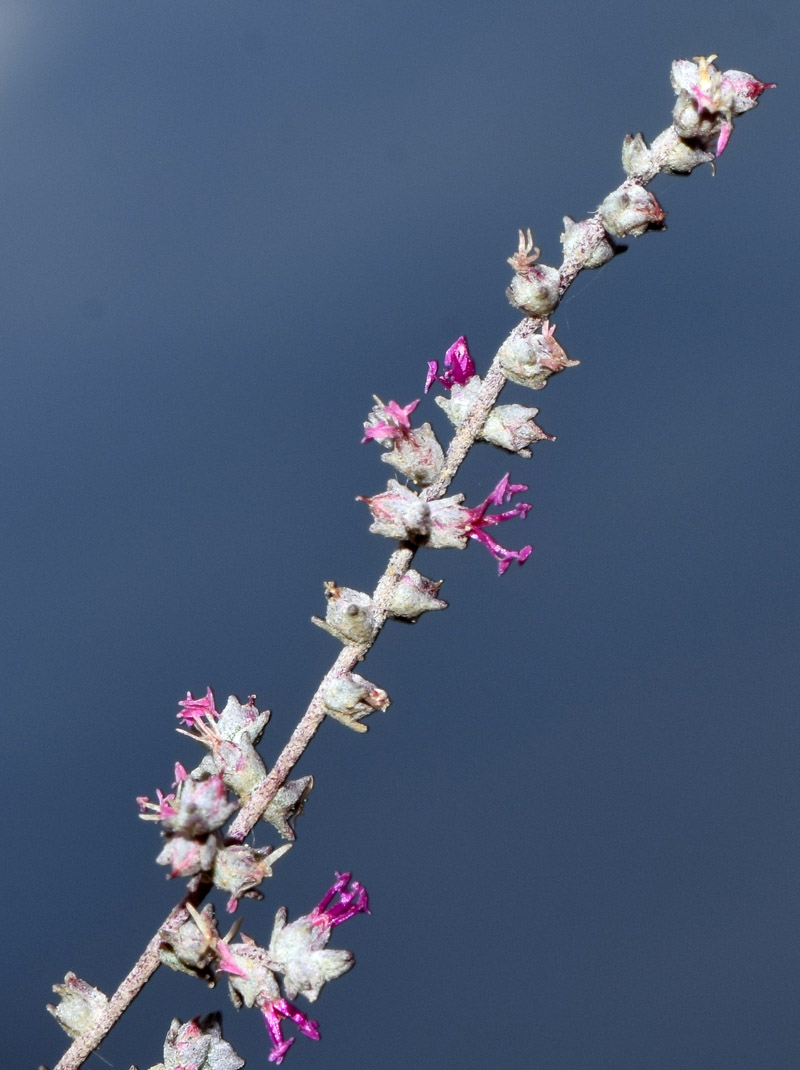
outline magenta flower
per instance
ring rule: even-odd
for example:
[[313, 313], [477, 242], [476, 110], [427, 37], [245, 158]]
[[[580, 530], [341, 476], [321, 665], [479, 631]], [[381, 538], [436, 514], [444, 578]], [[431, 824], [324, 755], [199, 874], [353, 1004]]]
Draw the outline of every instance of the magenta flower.
[[[370, 913], [366, 889], [357, 881], [353, 881], [352, 886], [347, 889], [351, 876], [350, 872], [341, 874], [337, 872], [335, 881], [308, 917], [311, 924], [331, 929], [344, 922], [359, 913]], [[338, 902], [328, 906], [336, 894], [340, 897]]]
[[179, 706], [184, 707], [176, 716], [187, 726], [192, 727], [204, 716], [215, 720], [220, 716], [215, 707], [213, 693], [210, 687], [207, 687], [206, 697], [195, 699], [189, 691], [185, 700], [179, 702]]
[[428, 361], [428, 370], [425, 386], [425, 393], [428, 392], [434, 381], [438, 381], [449, 390], [454, 384], [463, 385], [476, 375], [476, 368], [469, 352], [466, 336], [461, 335], [447, 350], [444, 359], [444, 369], [441, 375], [438, 374], [438, 361]]
[[365, 425], [365, 430], [362, 443], [372, 439], [385, 442], [405, 437], [409, 434], [411, 427], [409, 416], [419, 404], [419, 399], [413, 401], [403, 408], [396, 401], [391, 401], [385, 404], [376, 398], [376, 404], [370, 414], [369, 423]]
[[[146, 820], [164, 821], [165, 819], [175, 817], [177, 810], [174, 805], [176, 797], [174, 793], [164, 795], [160, 789], [156, 789], [158, 803], [152, 803], [148, 797], [144, 796], [137, 797], [136, 801], [141, 811], [140, 817]], [[148, 809], [152, 813], [145, 813]]]
[[500, 505], [510, 500], [513, 495], [528, 489], [527, 485], [519, 484], [510, 484], [507, 473], [482, 504], [474, 508], [465, 510], [470, 516], [470, 523], [467, 530], [468, 536], [484, 545], [498, 562], [498, 574], [502, 575], [508, 568], [512, 560], [517, 560], [521, 565], [530, 555], [534, 547], [527, 545], [516, 552], [503, 547], [484, 530], [487, 526], [503, 522], [517, 516], [524, 518], [532, 507], [530, 503], [519, 503], [509, 510], [498, 514], [487, 514], [490, 505]]
[[283, 998], [272, 1000], [257, 1000], [256, 1004], [264, 1017], [266, 1027], [270, 1036], [272, 1047], [269, 1057], [270, 1062], [280, 1065], [289, 1049], [294, 1042], [294, 1037], [286, 1040], [282, 1036], [281, 1019], [286, 1018], [290, 1019], [304, 1035], [313, 1040], [320, 1040], [318, 1023], [310, 1019], [296, 1007]]
[[[341, 976], [352, 967], [354, 960], [352, 953], [346, 950], [327, 948], [333, 928], [359, 913], [369, 913], [367, 893], [361, 884], [355, 881], [347, 888], [351, 874], [337, 873], [335, 883], [311, 912], [287, 924], [287, 910], [281, 907], [277, 913], [269, 948], [271, 968], [283, 974], [283, 987], [288, 998], [292, 999], [302, 993], [311, 1003], [317, 1000], [323, 985]], [[338, 902], [331, 903], [338, 894]]]

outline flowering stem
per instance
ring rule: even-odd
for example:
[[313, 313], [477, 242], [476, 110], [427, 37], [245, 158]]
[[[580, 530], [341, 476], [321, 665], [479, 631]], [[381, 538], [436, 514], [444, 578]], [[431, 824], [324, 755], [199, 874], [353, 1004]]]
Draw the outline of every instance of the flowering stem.
[[[555, 279], [548, 307], [553, 310], [582, 269], [606, 262], [592, 251], [604, 249], [608, 259], [614, 254], [608, 235], [635, 236], [662, 223], [664, 212], [644, 189], [659, 172], [687, 172], [702, 163], [712, 163], [728, 142], [733, 117], [752, 107], [767, 85], [735, 70], [720, 75], [711, 64], [711, 59], [673, 64], [673, 82], [682, 107], [675, 119], [683, 126], [670, 125], [648, 148], [640, 137], [626, 139], [623, 156], [628, 176], [591, 217], [577, 224], [566, 218], [567, 239], [571, 228], [581, 229], [578, 239], [564, 241], [564, 260], [557, 272], [547, 269]], [[225, 838], [228, 844], [240, 844], [248, 836], [313, 739], [326, 716], [325, 695], [331, 683], [351, 672], [369, 651], [388, 618], [395, 584], [407, 573], [417, 549], [411, 543], [401, 542], [394, 550], [371, 598], [375, 608], [374, 627], [367, 639], [345, 643], [266, 778], [243, 803]], [[517, 306], [529, 311], [498, 350], [469, 411], [458, 424], [437, 477], [419, 496], [426, 503], [442, 498], [482, 430], [508, 378], [500, 361], [504, 349], [528, 338], [539, 328], [545, 338], [553, 334], [546, 321], [548, 311], [538, 314], [532, 307], [532, 285], [548, 275], [532, 267], [538, 255], [529, 232], [527, 244], [521, 231], [519, 252], [513, 260], [518, 279], [527, 280], [529, 289], [517, 288], [524, 298]], [[78, 1070], [88, 1055], [98, 1046], [159, 965], [164, 936], [175, 932], [188, 920], [187, 904], [198, 907], [212, 886], [199, 882], [169, 914], [93, 1025], [74, 1041], [53, 1070]], [[710, 128], [708, 115], [717, 116]], [[697, 130], [688, 125], [697, 120]], [[640, 213], [631, 217], [632, 208]]]

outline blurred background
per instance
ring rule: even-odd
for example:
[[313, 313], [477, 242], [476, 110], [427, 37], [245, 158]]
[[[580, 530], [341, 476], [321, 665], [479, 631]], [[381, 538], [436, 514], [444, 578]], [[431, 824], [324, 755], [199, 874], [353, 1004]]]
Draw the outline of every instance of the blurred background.
[[[374, 913], [337, 930], [331, 945], [352, 948], [359, 964], [310, 1007], [323, 1041], [297, 1040], [285, 1063], [294, 1070], [532, 1067], [554, 1070], [743, 1070], [796, 1067], [800, 1056], [798, 550], [796, 176], [797, 5], [722, 2], [356, 2], [4, 0], [0, 5], [2, 632], [6, 848], [6, 1067], [54, 1066], [67, 1041], [43, 1007], [68, 968], [110, 993], [183, 890], [156, 866], [157, 828], [138, 820], [134, 797], [170, 787], [174, 760], [196, 764], [199, 750], [172, 730], [185, 691], [257, 696], [274, 713], [261, 752], [273, 760], [339, 647], [308, 618], [324, 612], [323, 580], [372, 591], [393, 543], [368, 533], [368, 511], [355, 495], [379, 493], [391, 473], [375, 444], [358, 444], [373, 394], [405, 404], [421, 396], [426, 366], [464, 332], [481, 371], [518, 318], [504, 298], [519, 227], [532, 226], [545, 263], [559, 264], [562, 216], [585, 217], [622, 178], [619, 149], [627, 131], [654, 138], [671, 120], [670, 61], [705, 53], [781, 86], [741, 119], [717, 170], [654, 182], [669, 230], [633, 241], [626, 255], [579, 279], [556, 314], [559, 341], [580, 364], [536, 395], [512, 386], [503, 399], [541, 407], [539, 423], [556, 437], [526, 461], [483, 446], [469, 460], [453, 488], [478, 503], [505, 472], [530, 485], [531, 516], [503, 526], [502, 543], [536, 546], [530, 561], [501, 577], [484, 549], [419, 553], [417, 567], [443, 583], [449, 611], [388, 627], [362, 671], [394, 699], [364, 737], [328, 722], [297, 771], [317, 778], [293, 851], [278, 865], [264, 904], [244, 903], [245, 931], [266, 942], [277, 906], [306, 913], [343, 868], [368, 886]], [[266, 1065], [269, 1043], [257, 1012], [234, 1012], [225, 993], [162, 970], [87, 1067], [144, 1068], [158, 1061], [168, 1023], [221, 1007], [225, 1034], [253, 1067]], [[428, 396], [414, 415], [449, 434], [443, 415]]]

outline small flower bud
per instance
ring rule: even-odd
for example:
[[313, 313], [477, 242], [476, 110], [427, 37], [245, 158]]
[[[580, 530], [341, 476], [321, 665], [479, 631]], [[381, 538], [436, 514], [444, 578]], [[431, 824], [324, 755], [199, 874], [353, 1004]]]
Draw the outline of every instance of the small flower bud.
[[328, 580], [325, 584], [325, 594], [328, 601], [325, 621], [313, 616], [311, 620], [345, 644], [367, 642], [374, 636], [376, 624], [375, 620], [376, 610], [370, 595], [345, 587], [338, 587]]
[[419, 486], [429, 486], [435, 481], [441, 470], [444, 460], [444, 453], [430, 424], [426, 422], [419, 427], [413, 429], [406, 435], [394, 441], [391, 448], [381, 455], [381, 460], [390, 465]]
[[518, 251], [507, 260], [515, 270], [515, 275], [506, 292], [509, 302], [530, 316], [537, 317], [546, 316], [554, 310], [560, 299], [559, 284], [561, 275], [557, 269], [537, 263], [540, 251], [534, 244], [532, 233], [529, 228], [526, 232], [519, 230]]
[[537, 264], [530, 267], [524, 275], [516, 274], [505, 292], [510, 304], [532, 317], [546, 317], [555, 309], [560, 299], [559, 288], [559, 270], [547, 265]]
[[302, 777], [287, 781], [277, 792], [262, 814], [261, 819], [270, 824], [275, 828], [284, 840], [294, 841], [295, 837], [293, 822], [302, 814], [305, 803], [314, 785], [314, 778], [310, 774]]
[[270, 846], [262, 848], [254, 848], [241, 844], [235, 844], [218, 850], [214, 860], [212, 878], [214, 886], [230, 894], [227, 909], [230, 914], [235, 910], [239, 899], [245, 897], [259, 899], [263, 898], [257, 887], [265, 877], [271, 877], [273, 864], [291, 848], [293, 844], [287, 844], [275, 850]]
[[615, 247], [609, 239], [605, 229], [596, 218], [584, 219], [577, 223], [568, 216], [563, 216], [564, 231], [561, 235], [565, 264], [574, 265], [578, 268], [599, 268], [609, 261], [617, 252], [622, 251], [622, 247]]
[[512, 331], [499, 351], [499, 362], [508, 380], [535, 390], [543, 389], [547, 384], [549, 377], [569, 367], [576, 366], [580, 363], [568, 358], [563, 348], [554, 338], [555, 326], [544, 320], [540, 331], [531, 323], [524, 321]]
[[630, 178], [639, 178], [652, 167], [652, 155], [641, 132], [634, 135], [628, 134], [624, 137], [622, 152], [622, 162], [626, 175]]
[[707, 57], [701, 55], [693, 60], [678, 60], [672, 64], [671, 81], [677, 97], [673, 115], [673, 126], [680, 136], [693, 142], [696, 148], [712, 152], [715, 157], [721, 155], [733, 131], [733, 118], [756, 106], [761, 95], [766, 89], [775, 87], [775, 83], [763, 83], [748, 73], [736, 70], [720, 72], [713, 62], [717, 57], [713, 54]]
[[476, 375], [463, 385], [455, 384], [451, 387], [451, 394], [449, 398], [439, 395], [434, 396], [434, 401], [445, 413], [453, 426], [458, 427], [468, 415], [474, 404], [482, 384], [481, 378]]
[[[267, 774], [263, 761], [251, 742], [247, 731], [239, 731], [237, 743], [217, 739], [210, 744], [211, 752], [191, 774], [193, 780], [202, 780], [210, 775], [217, 774], [221, 777], [225, 787], [236, 795], [240, 803], [256, 789], [266, 778]], [[207, 743], [204, 738], [200, 742]]]
[[205, 840], [189, 839], [176, 835], [169, 838], [156, 859], [157, 864], [170, 866], [169, 879], [193, 876], [210, 871], [217, 849], [218, 841], [212, 833]]
[[238, 1009], [243, 1006], [251, 1008], [262, 998], [276, 999], [280, 997], [280, 991], [277, 979], [271, 967], [272, 963], [266, 949], [261, 947], [251, 938], [243, 934], [240, 942], [230, 945], [218, 941], [216, 946], [219, 957], [216, 970], [228, 973], [229, 993], [234, 1006]]
[[411, 428], [409, 416], [420, 402], [416, 400], [403, 408], [393, 401], [385, 404], [376, 396], [376, 403], [364, 425], [365, 433], [362, 443], [372, 438], [389, 451], [381, 456], [381, 460], [391, 465], [418, 485], [427, 486], [434, 482], [441, 470], [444, 454], [430, 424], [426, 423], [417, 428]]
[[171, 1070], [181, 1068], [196, 1070], [240, 1070], [246, 1064], [227, 1041], [223, 1040], [218, 1015], [209, 1015], [183, 1024], [177, 1019], [173, 1020], [166, 1038], [163, 1051], [163, 1070]]
[[389, 612], [392, 617], [415, 622], [423, 612], [447, 608], [448, 604], [437, 596], [443, 581], [432, 581], [413, 569], [408, 569], [395, 585], [392, 591]]
[[237, 742], [241, 732], [247, 732], [250, 740], [254, 744], [258, 743], [271, 716], [271, 711], [265, 710], [260, 712], [254, 704], [256, 695], [250, 696], [246, 704], [241, 704], [236, 696], [230, 695], [224, 708], [220, 714], [216, 726], [219, 738], [233, 742]]
[[732, 69], [722, 72], [722, 89], [730, 103], [730, 109], [733, 116], [737, 116], [746, 112], [757, 106], [760, 97], [765, 90], [777, 87], [777, 83], [763, 83], [749, 73]]
[[76, 1039], [90, 1030], [103, 1013], [108, 1003], [108, 999], [104, 993], [70, 971], [65, 976], [64, 982], [53, 985], [53, 991], [62, 1000], [58, 1005], [47, 1004], [46, 1008], [53, 1016], [72, 1039]]
[[546, 433], [534, 422], [534, 418], [539, 412], [538, 408], [528, 407], [516, 404], [496, 406], [490, 413], [480, 434], [481, 439], [526, 458], [530, 458], [531, 453], [527, 446], [542, 440], [555, 441], [555, 437]]
[[627, 179], [618, 189], [614, 191], [603, 201], [598, 210], [602, 222], [608, 232], [616, 237], [641, 236], [648, 229], [663, 229], [666, 214], [652, 194], [642, 187]]
[[199, 780], [186, 779], [179, 782], [173, 806], [174, 812], [163, 817], [162, 824], [165, 832], [178, 834], [188, 838], [203, 836], [209, 832], [222, 826], [237, 808], [237, 804], [227, 800], [227, 793], [221, 775], [212, 775]]
[[695, 168], [706, 163], [713, 164], [715, 157], [714, 153], [694, 146], [679, 137], [666, 155], [662, 170], [669, 174], [688, 174]]
[[358, 674], [348, 672], [330, 681], [323, 692], [322, 698], [326, 714], [358, 732], [367, 732], [367, 726], [358, 722], [376, 710], [386, 710], [390, 704], [390, 700], [386, 692]]
[[173, 933], [160, 932], [161, 940], [160, 959], [163, 964], [176, 971], [185, 973], [206, 981], [212, 988], [214, 984], [213, 976], [208, 967], [215, 960], [214, 942], [218, 935], [213, 905], [208, 902], [198, 916], [199, 922], [192, 916]]

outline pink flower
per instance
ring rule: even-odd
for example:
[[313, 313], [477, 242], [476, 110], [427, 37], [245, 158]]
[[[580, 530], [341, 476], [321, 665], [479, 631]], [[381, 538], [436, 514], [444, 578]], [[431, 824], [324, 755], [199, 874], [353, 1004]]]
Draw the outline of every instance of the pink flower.
[[184, 707], [176, 716], [185, 724], [191, 727], [204, 716], [216, 720], [219, 716], [214, 704], [214, 697], [211, 688], [207, 686], [207, 692], [205, 698], [194, 699], [191, 692], [187, 692], [186, 700], [179, 701], [179, 706]]
[[366, 424], [362, 443], [371, 439], [380, 440], [389, 440], [401, 438], [407, 436], [411, 429], [409, 417], [419, 403], [419, 399], [413, 401], [403, 408], [396, 401], [391, 401], [385, 404], [376, 398], [376, 403], [369, 417], [370, 423]]
[[503, 575], [512, 560], [525, 561], [532, 551], [532, 546], [527, 546], [518, 551], [508, 551], [488, 535], [484, 528], [518, 516], [524, 517], [532, 506], [527, 503], [521, 503], [500, 514], [487, 514], [490, 504], [501, 504], [520, 491], [528, 489], [526, 485], [511, 485], [507, 474], [482, 504], [473, 508], [463, 507], [461, 494], [428, 502], [394, 480], [389, 480], [386, 492], [369, 498], [361, 496], [374, 517], [369, 531], [388, 537], [407, 540], [431, 548], [451, 548], [464, 549], [469, 538], [475, 539], [485, 545], [499, 563], [499, 574]]
[[[347, 889], [351, 877], [350, 873], [337, 873], [335, 882], [312, 911], [309, 919], [313, 925], [333, 928], [359, 913], [370, 913], [366, 889], [358, 881], [353, 881], [351, 888]], [[328, 906], [336, 894], [340, 897], [338, 902]]]
[[[176, 797], [174, 793], [164, 795], [160, 789], [156, 789], [158, 800], [157, 804], [150, 802], [149, 797], [142, 796], [135, 799], [142, 813], [140, 815], [143, 819], [159, 821], [175, 817], [177, 811], [174, 805]], [[147, 809], [153, 813], [146, 813]]]
[[[287, 924], [287, 913], [284, 907], [277, 912], [269, 949], [271, 968], [283, 974], [283, 987], [288, 998], [292, 999], [301, 993], [311, 1002], [316, 1001], [323, 986], [329, 981], [340, 977], [352, 967], [354, 960], [351, 951], [327, 948], [333, 928], [359, 913], [369, 913], [367, 892], [356, 880], [349, 889], [350, 873], [337, 874], [335, 883], [311, 912]], [[330, 902], [338, 895], [340, 899], [334, 903]]]
[[294, 1037], [284, 1041], [281, 1026], [281, 1018], [290, 1018], [304, 1035], [314, 1040], [320, 1040], [318, 1023], [310, 1019], [296, 1007], [283, 998], [273, 1000], [260, 1000], [256, 1002], [263, 1016], [272, 1044], [269, 1061], [280, 1065], [289, 1049], [294, 1042]]
[[467, 530], [468, 536], [484, 545], [498, 562], [498, 572], [501, 576], [508, 568], [512, 560], [517, 560], [521, 565], [530, 555], [533, 548], [529, 544], [518, 551], [509, 550], [503, 547], [484, 530], [488, 526], [503, 522], [517, 516], [524, 518], [532, 507], [530, 503], [519, 503], [511, 509], [499, 514], [487, 514], [490, 505], [500, 505], [510, 500], [513, 495], [528, 489], [527, 485], [519, 484], [510, 484], [507, 473], [482, 504], [474, 508], [465, 510], [470, 516], [470, 523]]
[[476, 375], [476, 368], [468, 349], [467, 338], [462, 335], [447, 350], [444, 359], [444, 370], [440, 376], [438, 372], [438, 361], [428, 362], [428, 372], [425, 385], [425, 393], [427, 393], [434, 381], [438, 381], [449, 390], [454, 384], [463, 385]]

